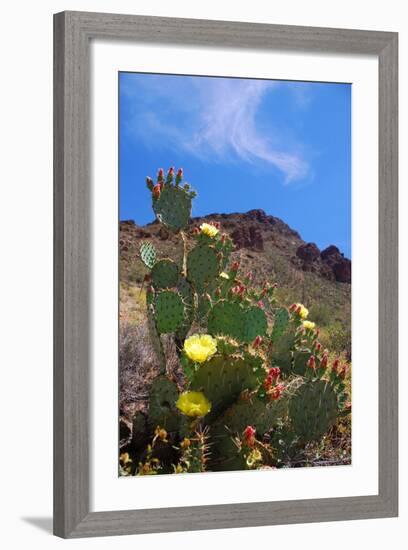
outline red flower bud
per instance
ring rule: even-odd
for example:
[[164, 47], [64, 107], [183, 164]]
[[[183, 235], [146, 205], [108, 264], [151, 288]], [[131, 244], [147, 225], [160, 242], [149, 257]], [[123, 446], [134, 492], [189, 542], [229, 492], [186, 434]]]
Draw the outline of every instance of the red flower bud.
[[264, 309], [264, 302], [263, 304], [262, 300], [259, 300], [257, 303], [258, 307], [262, 309]]
[[315, 347], [316, 351], [320, 351], [321, 350], [321, 346], [322, 347], [320, 342], [316, 342], [315, 345]]
[[168, 174], [174, 174], [175, 169], [173, 168], [175, 167], [170, 167], [168, 171]]
[[195, 235], [201, 234], [200, 233], [200, 229], [198, 227], [194, 227], [192, 230], [192, 234]]
[[292, 312], [294, 312], [297, 308], [298, 307], [296, 303], [294, 303], [289, 307], [289, 311]]
[[343, 364], [338, 370], [338, 376], [343, 379], [345, 378], [347, 373], [348, 369], [346, 364]]
[[253, 275], [252, 271], [249, 271], [246, 275], [246, 279], [249, 279], [247, 280], [252, 281], [253, 277]]
[[332, 371], [336, 373], [337, 373], [340, 362], [340, 359], [338, 358], [336, 358], [333, 363], [332, 366]]
[[307, 363], [307, 366], [312, 369], [315, 369], [316, 367], [315, 359], [314, 355], [311, 355]]
[[231, 266], [231, 271], [236, 271], [234, 272], [238, 271], [239, 267], [239, 265], [240, 265], [238, 261], [235, 261]]
[[277, 384], [269, 393], [270, 397], [274, 400], [278, 400], [281, 397], [284, 390], [284, 385], [282, 384]]
[[325, 353], [322, 358], [320, 363], [320, 367], [322, 368], [326, 368], [328, 363], [328, 357]]
[[255, 439], [256, 429], [251, 426], [247, 426], [243, 432], [244, 440], [246, 444], [250, 447], [254, 445], [255, 441]]
[[261, 345], [263, 341], [262, 337], [258, 335], [254, 340], [252, 344], [252, 347], [257, 348]]
[[183, 169], [181, 168], [179, 168], [177, 174], [178, 177], [182, 178], [183, 174]]
[[269, 390], [271, 386], [272, 386], [274, 382], [274, 378], [269, 373], [268, 375], [265, 379], [263, 384], [266, 390]]
[[268, 376], [270, 376], [276, 381], [277, 381], [281, 373], [281, 371], [279, 367], [271, 367], [268, 372]]
[[153, 187], [153, 197], [157, 199], [158, 198], [160, 197], [162, 185], [159, 183]]

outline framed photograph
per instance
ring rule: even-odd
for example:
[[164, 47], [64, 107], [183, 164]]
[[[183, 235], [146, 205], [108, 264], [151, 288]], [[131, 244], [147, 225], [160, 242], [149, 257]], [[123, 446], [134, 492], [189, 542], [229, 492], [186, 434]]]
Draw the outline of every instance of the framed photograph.
[[397, 265], [398, 37], [396, 33], [76, 12], [65, 12], [54, 15], [54, 161], [55, 207], [54, 444], [54, 533], [66, 538], [388, 517], [398, 514], [397, 369]]

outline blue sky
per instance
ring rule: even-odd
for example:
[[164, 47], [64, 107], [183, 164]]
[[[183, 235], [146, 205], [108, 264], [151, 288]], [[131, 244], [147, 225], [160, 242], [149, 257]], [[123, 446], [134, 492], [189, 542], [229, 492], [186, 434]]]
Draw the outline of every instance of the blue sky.
[[330, 244], [336, 245], [351, 258], [351, 85], [284, 81], [127, 73], [119, 73], [120, 118], [119, 122], [120, 152], [120, 220], [131, 219], [142, 225], [153, 220], [150, 193], [144, 184], [147, 174], [154, 178], [158, 168], [183, 167], [185, 178], [198, 193], [193, 206], [193, 217], [216, 212], [243, 212], [260, 207], [269, 214], [279, 217], [297, 231], [306, 242], [314, 242], [322, 249]]

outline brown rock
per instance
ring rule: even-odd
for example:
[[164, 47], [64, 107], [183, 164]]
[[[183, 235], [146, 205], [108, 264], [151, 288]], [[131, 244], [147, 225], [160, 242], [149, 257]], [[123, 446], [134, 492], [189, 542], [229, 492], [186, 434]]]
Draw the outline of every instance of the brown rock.
[[262, 234], [259, 228], [254, 225], [249, 226], [243, 226], [239, 227], [231, 233], [231, 237], [234, 243], [238, 249], [247, 248], [252, 250], [263, 251], [264, 247]]
[[299, 246], [295, 254], [306, 263], [311, 263], [315, 261], [320, 258], [320, 251], [316, 244], [312, 243], [306, 243], [306, 244]]

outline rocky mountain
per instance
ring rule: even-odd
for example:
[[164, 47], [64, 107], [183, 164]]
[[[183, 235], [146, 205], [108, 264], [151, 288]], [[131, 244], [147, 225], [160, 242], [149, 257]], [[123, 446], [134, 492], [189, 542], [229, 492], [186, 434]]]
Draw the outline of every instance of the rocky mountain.
[[[314, 273], [318, 276], [328, 280], [351, 284], [351, 261], [345, 257], [336, 246], [332, 245], [321, 252], [315, 243], [305, 243], [299, 234], [278, 218], [267, 214], [261, 209], [247, 211], [247, 213], [211, 214], [205, 217], [192, 218], [190, 228], [192, 229], [204, 222], [215, 221], [220, 222], [223, 230], [230, 234], [237, 251], [243, 251], [240, 255], [251, 259], [260, 260], [269, 251], [275, 249], [279, 256], [284, 256], [292, 267], [300, 271]], [[133, 259], [136, 243], [143, 239], [150, 239], [164, 244], [158, 244], [159, 249], [166, 250], [165, 242], [175, 244], [176, 239], [155, 221], [143, 227], [137, 226], [134, 221], [120, 221], [120, 244], [121, 260], [129, 266]], [[273, 258], [270, 267], [274, 267]]]

